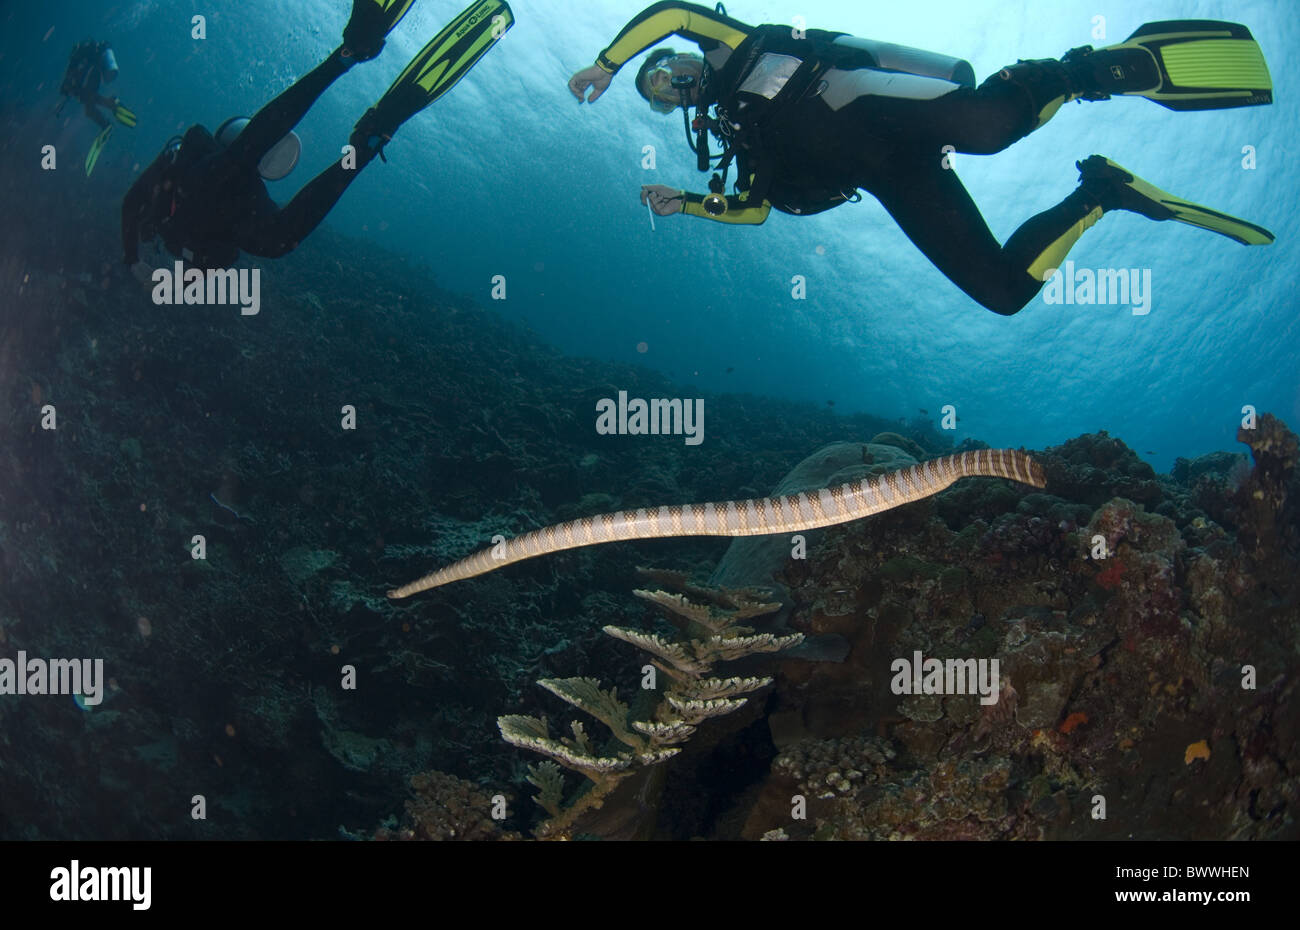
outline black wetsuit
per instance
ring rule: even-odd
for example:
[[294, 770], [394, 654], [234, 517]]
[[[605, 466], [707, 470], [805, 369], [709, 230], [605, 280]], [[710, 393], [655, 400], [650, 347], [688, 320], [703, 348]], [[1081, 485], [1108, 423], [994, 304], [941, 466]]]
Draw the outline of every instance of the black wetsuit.
[[171, 144], [139, 177], [128, 192], [122, 204], [122, 236], [126, 264], [138, 262], [139, 242], [160, 235], [169, 252], [199, 268], [220, 268], [235, 263], [241, 250], [257, 256], [273, 258], [287, 254], [318, 226], [375, 152], [358, 147], [355, 168], [347, 168], [341, 158], [310, 182], [281, 210], [270, 197], [257, 168], [264, 155], [293, 129], [320, 96], [350, 65], [338, 51], [257, 113], [229, 147], [221, 146], [201, 124], [189, 128], [177, 147]]
[[75, 99], [82, 104], [86, 116], [102, 128], [110, 126], [110, 120], [100, 111], [101, 107], [111, 110], [116, 106], [116, 100], [98, 93], [104, 78], [102, 63], [104, 52], [110, 47], [107, 42], [97, 43], [93, 40], [85, 40], [73, 48], [60, 90], [64, 96]]
[[[781, 106], [761, 128], [759, 151], [739, 151], [737, 163], [743, 189], [771, 163], [773, 175], [766, 197], [777, 210], [805, 214], [839, 205], [835, 195], [858, 188], [874, 196], [918, 249], [955, 284], [983, 306], [1002, 314], [1014, 314], [1035, 296], [1043, 284], [1026, 271], [1062, 232], [1081, 220], [1095, 204], [1084, 192], [1077, 191], [1063, 202], [1026, 222], [1003, 245], [996, 239], [944, 152], [987, 156], [1003, 151], [1035, 130], [1037, 110], [1017, 83], [993, 78], [976, 87], [958, 87], [934, 99], [908, 99], [872, 94], [863, 95], [833, 112], [816, 95]], [[758, 27], [769, 34], [768, 48], [796, 45], [787, 26]]]
[[[958, 153], [986, 155], [1002, 151], [1040, 126], [1070, 94], [1063, 64], [1052, 60], [1014, 65], [975, 88], [972, 73], [965, 87], [955, 79], [930, 99], [890, 95], [887, 86], [830, 104], [819, 75], [798, 92], [767, 98], [741, 89], [760, 70], [764, 54], [820, 63], [855, 81], [865, 73], [887, 75], [871, 52], [835, 43], [845, 34], [772, 25], [753, 27], [697, 4], [667, 0], [650, 6], [633, 19], [597, 59], [598, 66], [614, 74], [636, 55], [674, 33], [695, 42], [706, 56], [703, 103], [719, 107], [714, 131], [731, 144], [740, 177], [722, 212], [706, 209], [707, 196], [684, 192], [684, 213], [728, 223], [761, 224], [771, 208], [807, 216], [849, 201], [860, 188], [877, 198], [913, 243], [957, 286], [985, 307], [1002, 314], [1016, 313], [1040, 290], [1046, 265], [1103, 214], [1098, 199], [1081, 187], [1056, 206], [1030, 219], [1003, 245], [998, 243], [954, 170], [945, 166], [944, 146]], [[728, 123], [740, 123], [740, 131], [729, 131]]]

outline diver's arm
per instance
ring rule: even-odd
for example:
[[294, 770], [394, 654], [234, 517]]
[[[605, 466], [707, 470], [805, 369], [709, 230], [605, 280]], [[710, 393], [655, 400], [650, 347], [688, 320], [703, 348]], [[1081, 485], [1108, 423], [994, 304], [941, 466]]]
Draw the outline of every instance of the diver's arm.
[[649, 207], [652, 212], [660, 216], [669, 216], [681, 213], [735, 225], [760, 225], [767, 219], [772, 205], [765, 201], [758, 203], [749, 201], [749, 191], [721, 198], [715, 195], [701, 195], [660, 185], [644, 185], [641, 192], [641, 202]]
[[628, 61], [652, 45], [671, 35], [678, 35], [694, 42], [707, 52], [721, 45], [734, 49], [749, 36], [752, 27], [701, 5], [665, 0], [647, 8], [630, 22], [597, 58], [596, 65], [609, 74], [614, 74]]
[[683, 191], [682, 213], [719, 222], [736, 225], [762, 225], [770, 214], [771, 204], [765, 201], [760, 204], [752, 204], [747, 201], [747, 193], [725, 197], [727, 209], [719, 214], [709, 212], [705, 207], [706, 196]]

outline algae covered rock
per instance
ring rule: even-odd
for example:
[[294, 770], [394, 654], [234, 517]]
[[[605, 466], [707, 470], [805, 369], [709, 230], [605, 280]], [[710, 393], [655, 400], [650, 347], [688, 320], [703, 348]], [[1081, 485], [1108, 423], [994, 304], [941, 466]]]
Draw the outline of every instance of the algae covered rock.
[[1237, 469], [1246, 464], [1246, 456], [1242, 454], [1216, 451], [1191, 459], [1180, 457], [1176, 459], [1171, 476], [1180, 483], [1191, 486], [1202, 475], [1214, 475], [1225, 479]]
[[338, 553], [328, 550], [311, 549], [307, 547], [296, 547], [280, 554], [279, 563], [284, 572], [294, 584], [301, 584], [320, 572], [332, 566], [339, 558]]
[[1154, 469], [1123, 442], [1104, 431], [1081, 436], [1036, 455], [1047, 476], [1048, 486], [1056, 496], [1097, 506], [1114, 497], [1123, 497], [1153, 509], [1164, 499], [1164, 491], [1157, 480]]
[[1295, 468], [1300, 451], [1296, 436], [1279, 420], [1271, 414], [1261, 414], [1253, 428], [1241, 427], [1236, 438], [1250, 447], [1255, 466], [1241, 490], [1243, 534], [1259, 556], [1268, 556], [1283, 548], [1294, 550], [1300, 533], [1297, 529], [1297, 507], [1294, 487]]
[[927, 453], [918, 443], [911, 439], [894, 432], [882, 432], [873, 437], [870, 443], [874, 445], [887, 445], [898, 449], [917, 460], [927, 458]]

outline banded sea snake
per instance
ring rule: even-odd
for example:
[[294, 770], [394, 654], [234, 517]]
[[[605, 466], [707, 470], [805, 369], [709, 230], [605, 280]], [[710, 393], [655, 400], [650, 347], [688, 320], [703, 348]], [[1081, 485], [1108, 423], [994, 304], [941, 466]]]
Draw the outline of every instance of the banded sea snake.
[[389, 598], [400, 599], [450, 583], [488, 573], [514, 563], [555, 552], [618, 541], [685, 536], [754, 536], [805, 531], [849, 522], [933, 496], [964, 477], [998, 477], [1041, 488], [1047, 483], [1042, 468], [1025, 453], [1011, 450], [980, 450], [939, 458], [893, 472], [818, 490], [761, 499], [635, 509], [582, 518], [528, 532], [476, 553], [388, 593]]

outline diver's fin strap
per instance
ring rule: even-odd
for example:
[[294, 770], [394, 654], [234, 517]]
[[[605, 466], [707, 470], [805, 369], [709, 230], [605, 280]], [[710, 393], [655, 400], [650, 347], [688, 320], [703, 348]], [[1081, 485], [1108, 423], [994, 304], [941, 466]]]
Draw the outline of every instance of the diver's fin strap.
[[354, 0], [352, 15], [344, 30], [342, 56], [349, 63], [368, 61], [378, 57], [386, 43], [386, 38], [406, 15], [415, 0]]

